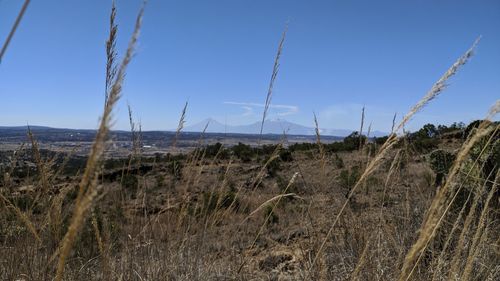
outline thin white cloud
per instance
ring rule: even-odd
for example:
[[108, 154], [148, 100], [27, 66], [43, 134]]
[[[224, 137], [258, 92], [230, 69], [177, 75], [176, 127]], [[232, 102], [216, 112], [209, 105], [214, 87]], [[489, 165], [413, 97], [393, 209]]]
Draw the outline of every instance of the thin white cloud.
[[[274, 114], [278, 116], [286, 116], [295, 114], [299, 112], [299, 107], [297, 106], [291, 105], [271, 104], [268, 108], [274, 109], [275, 113]], [[234, 105], [239, 106], [245, 110], [245, 112], [241, 115], [244, 116], [249, 116], [254, 114], [254, 108], [258, 107], [259, 108], [264, 108], [264, 104], [257, 103], [239, 102], [227, 101], [223, 103], [229, 105]]]
[[254, 114], [253, 107], [249, 106], [241, 106], [245, 111], [241, 116], [245, 117], [248, 116], [252, 116]]

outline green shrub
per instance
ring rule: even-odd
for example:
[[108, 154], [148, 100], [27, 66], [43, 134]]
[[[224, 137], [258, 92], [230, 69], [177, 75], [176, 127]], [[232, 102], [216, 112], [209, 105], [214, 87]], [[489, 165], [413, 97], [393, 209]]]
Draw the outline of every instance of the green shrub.
[[429, 155], [429, 159], [432, 170], [436, 173], [435, 185], [437, 186], [441, 185], [444, 179], [455, 159], [455, 155], [451, 153], [444, 150], [439, 149], [434, 151]]
[[277, 173], [281, 168], [281, 161], [279, 157], [270, 161], [267, 158], [264, 162], [263, 160], [263, 164], [269, 162], [266, 167], [267, 172], [270, 177], [274, 177], [278, 174]]
[[313, 143], [294, 143], [288, 147], [288, 150], [292, 152], [299, 151], [304, 151], [317, 150], [317, 144]]
[[192, 154], [198, 153], [198, 155], [203, 155], [203, 153], [206, 158], [213, 158], [217, 156], [217, 159], [228, 159], [229, 157], [229, 153], [227, 149], [223, 147], [223, 145], [219, 142], [218, 143], [206, 145], [206, 146], [202, 148], [198, 148], [193, 151]]
[[357, 149], [360, 147], [361, 143], [365, 144], [367, 139], [365, 135], [360, 136], [359, 132], [355, 131], [348, 136], [344, 138], [343, 142], [345, 151], [352, 151]]
[[358, 166], [354, 166], [350, 169], [346, 169], [342, 170], [339, 177], [340, 185], [345, 189], [347, 189], [347, 195], [359, 179], [360, 175], [360, 170]]
[[284, 162], [289, 162], [293, 161], [293, 157], [291, 151], [285, 148], [280, 148], [279, 155], [280, 160]]
[[136, 175], [130, 174], [125, 174], [121, 180], [121, 183], [122, 187], [129, 191], [133, 192], [137, 191], [138, 185], [138, 179]]
[[237, 145], [233, 146], [231, 150], [235, 156], [244, 162], [250, 162], [255, 154], [254, 150], [248, 145], [247, 145], [240, 142]]
[[439, 132], [437, 128], [432, 124], [425, 124], [419, 131], [412, 133], [408, 135], [408, 140], [411, 145], [416, 152], [421, 153], [427, 152], [437, 148], [439, 143]]
[[417, 152], [422, 153], [430, 151], [437, 148], [439, 143], [439, 140], [434, 138], [423, 138], [421, 139], [416, 139], [411, 142], [413, 149]]
[[260, 149], [261, 154], [269, 156], [270, 155], [277, 149], [278, 145], [274, 144], [264, 144]]
[[384, 136], [382, 137], [375, 137], [374, 140], [375, 143], [380, 146], [384, 144], [387, 140], [390, 137], [388, 136]]

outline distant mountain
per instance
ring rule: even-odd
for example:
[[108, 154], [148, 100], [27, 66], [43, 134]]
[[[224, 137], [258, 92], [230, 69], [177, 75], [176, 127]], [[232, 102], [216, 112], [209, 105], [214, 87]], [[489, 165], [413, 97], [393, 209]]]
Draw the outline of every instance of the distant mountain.
[[[246, 134], [251, 134], [255, 135], [260, 133], [261, 122], [257, 122], [245, 125], [226, 125], [212, 118], [208, 118], [198, 123], [185, 127], [182, 132], [202, 132], [207, 124], [206, 133]], [[301, 135], [308, 136], [315, 135], [315, 128], [305, 126], [284, 120], [268, 120], [264, 123], [263, 134], [270, 134], [281, 135], [284, 131], [289, 135]], [[56, 128], [41, 126], [30, 126], [31, 130], [40, 136], [40, 133], [47, 134], [56, 133], [60, 134], [65, 133], [69, 136], [78, 135], [93, 136], [96, 131], [91, 129], [72, 129]], [[26, 135], [28, 126], [0, 126], [0, 139], [11, 136], [15, 136]], [[343, 137], [347, 136], [353, 132], [353, 130], [343, 129], [330, 129], [320, 128], [320, 135], [329, 136]], [[372, 131], [369, 136], [374, 137], [386, 136], [389, 133], [378, 131]], [[112, 134], [125, 134], [129, 131], [113, 130]], [[150, 133], [156, 132], [159, 133], [168, 133], [168, 131], [164, 132], [160, 131], [151, 131]]]
[[[199, 132], [203, 131], [208, 122], [208, 126], [205, 132], [212, 133], [227, 133], [250, 134], [259, 134], [260, 132], [261, 122], [256, 122], [251, 124], [235, 126], [233, 125], [226, 125], [221, 123], [214, 119], [210, 118], [195, 124], [185, 127], [183, 131], [190, 132]], [[284, 120], [268, 120], [264, 123], [263, 134], [283, 134], [284, 131], [289, 135], [315, 135], [315, 128], [301, 125]], [[347, 136], [353, 132], [353, 130], [341, 129], [320, 129], [321, 135], [338, 136], [343, 137]], [[378, 131], [370, 132], [370, 136], [378, 137], [388, 135], [386, 133]]]
[[[186, 126], [183, 130], [183, 131], [188, 132], [202, 132], [208, 124], [208, 126], [205, 132], [212, 133], [221, 133], [228, 132], [225, 125], [212, 118], [209, 118], [189, 126]], [[233, 126], [228, 126], [231, 127]]]
[[[28, 128], [28, 126], [24, 125], [26, 126], [0, 126], [0, 130], [11, 130], [9, 131], [17, 130], [21, 130], [26, 131]], [[29, 126], [31, 130], [41, 130], [56, 129], [54, 128], [42, 126]]]
[[[339, 136], [343, 136], [343, 137], [347, 136], [353, 132], [353, 130], [341, 129], [321, 129], [320, 133], [323, 135]], [[380, 137], [389, 135], [389, 133], [380, 131], [371, 131], [370, 133], [370, 137]], [[363, 131], [363, 134], [367, 135], [367, 131]]]
[[[205, 132], [214, 133], [227, 133], [250, 134], [259, 134], [260, 132], [261, 122], [256, 122], [251, 124], [235, 126], [233, 125], [226, 125], [221, 123], [216, 120], [210, 118], [184, 128], [184, 131], [189, 132], [199, 132], [203, 131], [208, 122], [208, 126]], [[282, 120], [269, 120], [264, 123], [263, 134], [281, 134], [285, 131], [291, 135], [311, 135], [315, 133], [314, 129], [297, 124]]]

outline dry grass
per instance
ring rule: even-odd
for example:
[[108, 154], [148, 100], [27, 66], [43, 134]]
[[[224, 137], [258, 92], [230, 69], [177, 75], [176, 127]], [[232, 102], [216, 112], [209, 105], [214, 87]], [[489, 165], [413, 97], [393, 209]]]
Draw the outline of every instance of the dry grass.
[[[98, 193], [98, 183], [97, 172], [98, 164], [103, 154], [107, 137], [109, 132], [113, 109], [115, 105], [120, 98], [122, 86], [127, 67], [132, 58], [142, 22], [144, 7], [142, 7], [137, 17], [136, 24], [125, 55], [120, 65], [117, 69], [116, 77], [112, 83], [111, 89], [107, 98], [104, 111], [98, 131], [81, 180], [79, 186], [78, 196], [76, 202], [72, 219], [67, 232], [63, 239], [59, 253], [59, 258], [55, 280], [62, 281], [66, 259], [70, 252], [77, 235], [84, 221], [86, 214]], [[113, 11], [111, 18], [114, 17]]]
[[478, 129], [464, 144], [460, 150], [448, 176], [447, 181], [437, 194], [432, 203], [428, 211], [427, 215], [421, 228], [419, 237], [407, 255], [400, 276], [400, 280], [409, 280], [429, 243], [436, 233], [436, 232], [459, 192], [460, 188], [456, 189], [456, 177], [460, 169], [463, 162], [466, 158], [472, 148], [481, 138], [486, 136], [493, 131], [493, 127], [487, 125], [491, 123], [487, 120], [493, 117], [500, 108], [495, 105], [489, 112], [486, 120], [482, 122]]
[[[54, 160], [43, 154], [32, 131], [27, 132], [37, 173], [15, 178], [14, 173], [19, 153], [13, 155], [11, 168], [5, 173], [0, 195], [0, 257], [0, 278], [10, 280], [347, 280], [497, 280], [500, 276], [498, 242], [498, 181], [500, 176], [496, 167], [484, 174], [498, 141], [499, 124], [491, 122], [500, 110], [500, 101], [493, 106], [482, 123], [464, 140], [439, 140], [440, 149], [455, 150], [456, 158], [443, 185], [437, 190], [427, 160], [429, 154], [412, 151], [410, 138], [402, 133], [406, 124], [426, 105], [442, 93], [448, 80], [469, 60], [478, 41], [436, 82], [428, 93], [406, 114], [397, 126], [395, 114], [391, 133], [385, 144], [363, 143], [364, 107], [362, 112], [359, 145], [351, 152], [331, 152], [321, 139], [318, 121], [314, 114], [317, 147], [304, 151], [293, 151], [287, 147], [286, 134], [275, 147], [260, 146], [250, 160], [240, 159], [222, 145], [214, 152], [204, 145], [204, 132], [200, 137], [196, 150], [186, 155], [170, 155], [154, 159], [152, 171], [140, 172], [151, 160], [141, 155], [141, 127], [133, 119], [132, 108], [128, 106], [132, 140], [132, 157], [123, 163], [122, 179], [105, 179], [104, 154], [112, 121], [113, 110], [121, 96], [121, 87], [138, 39], [144, 7], [140, 10], [127, 50], [120, 64], [116, 64], [116, 9], [113, 2], [110, 18], [110, 33], [106, 45], [107, 58], [104, 112], [82, 175], [68, 176], [62, 171], [71, 158], [67, 155], [58, 168]], [[261, 135], [270, 103], [286, 32], [286, 28], [280, 42], [267, 95], [261, 126]], [[185, 123], [187, 104], [183, 108], [172, 146], [176, 146]], [[125, 169], [133, 187], [129, 190], [123, 181]], [[366, 187], [366, 192], [359, 192], [361, 184]]]
[[280, 65], [279, 63], [286, 35], [288, 28], [288, 24], [287, 24], [284, 31], [283, 31], [281, 39], [278, 48], [273, 67], [273, 69], [269, 85], [263, 112], [261, 126], [260, 131], [260, 135], [261, 137], [263, 131], [264, 125], [268, 112], [269, 108], [271, 104], [272, 97], [274, 84], [278, 74]]
[[[387, 140], [382, 146], [377, 154], [367, 166], [357, 182], [351, 190], [347, 198], [336, 216], [313, 261], [312, 266], [315, 266], [316, 262], [320, 255], [334, 228], [338, 222], [340, 217], [343, 213], [350, 199], [359, 186], [373, 173], [382, 162], [387, 154], [398, 141], [396, 134], [391, 134]], [[472, 55], [474, 49], [478, 43], [479, 38], [474, 43], [470, 49], [452, 65], [442, 77], [434, 84], [429, 92], [414, 106], [411, 109], [396, 128], [395, 132], [402, 130], [407, 122], [428, 103], [439, 95], [444, 90], [447, 80], [457, 72], [460, 66], [464, 65]], [[403, 272], [405, 272], [407, 266], [407, 262], [403, 268]]]
[[316, 138], [316, 142], [318, 146], [320, 158], [320, 160], [322, 164], [321, 168], [324, 176], [326, 177], [326, 169], [325, 171], [326, 165], [326, 155], [324, 147], [321, 141], [321, 138], [319, 126], [316, 115], [317, 114], [313, 113], [314, 117], [315, 130]]
[[[186, 102], [181, 113], [181, 114], [176, 131], [175, 136], [172, 143], [172, 147], [175, 147], [177, 143], [179, 136], [184, 127], [185, 123], [186, 114], [188, 103], [189, 102]], [[208, 124], [207, 125], [208, 127]]]

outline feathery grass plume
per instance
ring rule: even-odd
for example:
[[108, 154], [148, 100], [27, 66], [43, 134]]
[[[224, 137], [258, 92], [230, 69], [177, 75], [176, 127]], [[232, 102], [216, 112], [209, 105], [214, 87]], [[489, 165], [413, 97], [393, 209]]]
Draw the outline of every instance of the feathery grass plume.
[[395, 123], [397, 115], [397, 112], [395, 112], [393, 117], [391, 129], [391, 134], [394, 133]]
[[[370, 122], [369, 126], [368, 126], [366, 138], [366, 142], [369, 142], [371, 133], [372, 123], [373, 122]], [[372, 147], [370, 146], [369, 146], [366, 152], [367, 159], [367, 163], [365, 164], [368, 164], [370, 156], [372, 151]]]
[[327, 175], [326, 174], [326, 155], [323, 144], [321, 142], [320, 132], [319, 125], [318, 123], [316, 114], [313, 112], [314, 117], [315, 129], [316, 139], [320, 155], [320, 160], [321, 160], [323, 176]]
[[365, 106], [363, 106], [361, 116], [361, 120], [359, 134], [359, 145], [358, 150], [361, 150], [363, 146], [363, 134], [362, 136], [363, 131], [365, 115]]
[[460, 66], [463, 66], [473, 54], [475, 48], [479, 41], [479, 37], [460, 59], [459, 58], [445, 73], [433, 86], [429, 92], [408, 112], [396, 128], [395, 133], [391, 134], [389, 137], [379, 150], [377, 154], [370, 162], [367, 166], [355, 185], [352, 188], [330, 227], [317, 252], [309, 269], [309, 273], [313, 269], [333, 230], [339, 220], [352, 196], [357, 189], [375, 170], [383, 160], [388, 152], [398, 141], [397, 132], [402, 130], [407, 122], [428, 103], [439, 95], [445, 88], [447, 80], [451, 77], [459, 70]]
[[143, 142], [143, 135], [142, 126], [142, 122], [139, 118], [138, 125], [138, 130], [136, 133], [136, 139], [137, 155], [136, 155], [138, 159], [137, 160], [137, 165], [140, 166], [141, 166], [142, 162]]
[[433, 86], [426, 96], [415, 105], [411, 109], [403, 118], [403, 119], [396, 129], [396, 132], [402, 129], [407, 122], [418, 112], [426, 105], [444, 91], [447, 86], [447, 81], [458, 72], [459, 68], [467, 63], [469, 59], [473, 56], [475, 49], [479, 42], [482, 37], [478, 37], [475, 41], [472, 46], [468, 49], [466, 53], [455, 62], [447, 71]]
[[437, 230], [458, 194], [460, 187], [457, 191], [452, 187], [456, 180], [455, 178], [458, 173], [463, 162], [476, 142], [493, 131], [490, 121], [500, 110], [500, 99], [490, 110], [487, 116], [477, 129], [474, 135], [470, 136], [462, 146], [448, 175], [448, 177], [444, 185], [435, 196], [420, 228], [418, 239], [407, 253], [399, 278], [399, 280], [409, 280], [429, 243], [434, 237]]
[[92, 146], [90, 154], [88, 158], [85, 170], [79, 185], [79, 189], [72, 219], [67, 232], [62, 242], [57, 268], [55, 280], [60, 281], [63, 277], [65, 262], [70, 252], [77, 235], [84, 221], [87, 212], [97, 194], [97, 172], [98, 164], [103, 154], [111, 123], [113, 109], [121, 96], [122, 86], [127, 68], [133, 56], [141, 27], [145, 4], [144, 2], [137, 16], [134, 30], [130, 39], [126, 53], [120, 65], [117, 69], [116, 76], [111, 87], [108, 98], [96, 137]]
[[137, 136], [136, 127], [135, 121], [134, 123], [132, 115], [132, 110], [130, 104], [127, 103], [128, 112], [131, 135], [131, 138], [133, 149], [134, 156], [137, 152], [138, 148]]
[[136, 134], [137, 140], [136, 138], [138, 149], [138, 153], [141, 154], [142, 152], [143, 142], [143, 138], [142, 123], [141, 119], [139, 119], [138, 123], [138, 127], [137, 136]]
[[288, 28], [288, 23], [287, 23], [284, 30], [280, 41], [275, 59], [272, 73], [269, 85], [265, 103], [260, 130], [259, 139], [258, 143], [260, 144], [261, 139], [264, 125], [271, 102], [273, 90], [274, 83], [278, 74], [280, 65], [279, 62], [283, 47], [284, 42]]
[[24, 14], [30, 2], [30, 0], [25, 0], [25, 1], [8, 35], [4, 43], [0, 52], [0, 64], [1, 62], [3, 57], [12, 38], [15, 33]]
[[136, 124], [133, 120], [133, 115], [131, 106], [127, 103], [128, 114], [130, 127], [131, 136], [132, 148], [132, 153], [129, 158], [127, 170], [127, 174], [129, 173], [131, 168], [132, 164], [137, 157], [138, 156], [139, 146], [138, 134], [136, 130]]
[[186, 112], [187, 110], [188, 103], [186, 100], [186, 102], [181, 113], [181, 114], [175, 136], [174, 135], [174, 139], [172, 143], [172, 147], [175, 148], [178, 140], [178, 138], [181, 132], [184, 127], [185, 123]]
[[113, 0], [112, 5], [110, 16], [109, 36], [106, 42], [106, 66], [105, 89], [105, 101], [104, 105], [106, 106], [111, 89], [111, 88], [116, 77], [117, 68], [116, 61], [117, 56], [116, 47], [116, 42], [118, 27], [115, 22], [116, 14], [116, 8], [115, 1]]

